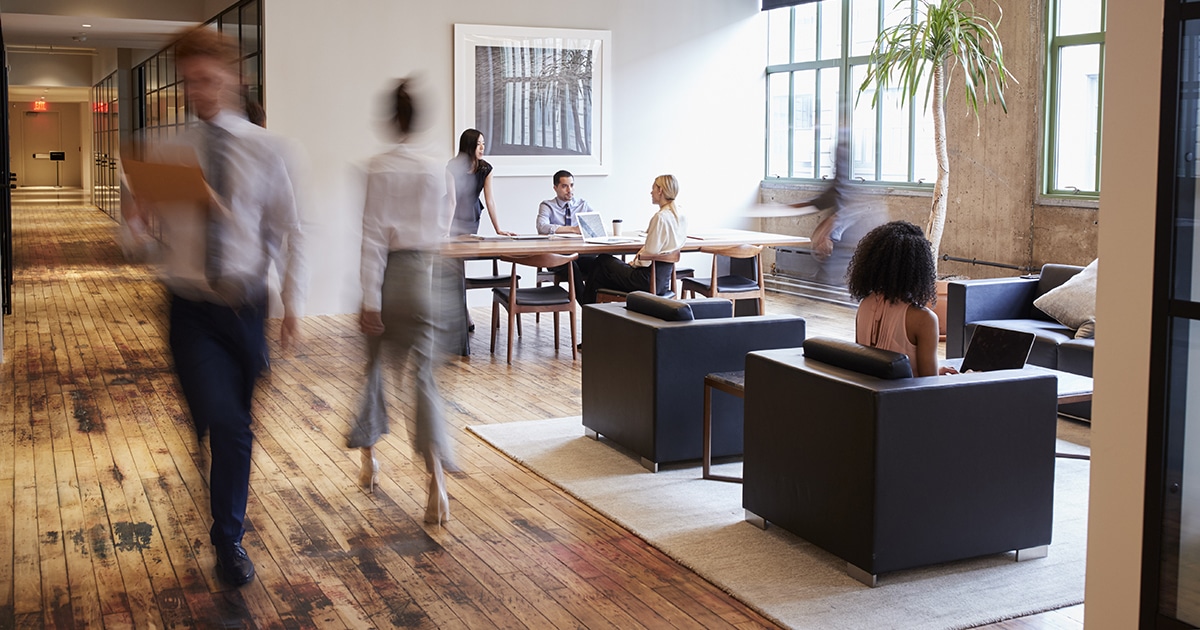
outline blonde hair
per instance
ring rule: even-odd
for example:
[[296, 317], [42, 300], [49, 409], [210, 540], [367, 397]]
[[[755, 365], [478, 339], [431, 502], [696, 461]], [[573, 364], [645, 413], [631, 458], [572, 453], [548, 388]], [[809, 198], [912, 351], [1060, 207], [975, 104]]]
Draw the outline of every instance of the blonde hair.
[[664, 198], [669, 202], [662, 207], [669, 209], [676, 214], [679, 214], [674, 202], [679, 192], [679, 183], [676, 177], [669, 174], [665, 174], [657, 177], [654, 181], [654, 186], [656, 186], [662, 191]]

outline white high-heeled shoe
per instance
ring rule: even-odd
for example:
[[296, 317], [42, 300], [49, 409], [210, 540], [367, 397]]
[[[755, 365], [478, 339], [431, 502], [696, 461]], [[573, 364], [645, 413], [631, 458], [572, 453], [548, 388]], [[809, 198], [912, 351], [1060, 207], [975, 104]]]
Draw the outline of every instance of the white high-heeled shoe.
[[360, 486], [372, 494], [377, 481], [379, 468], [375, 455], [374, 446], [360, 449], [362, 462], [358, 481]]
[[428, 502], [424, 520], [428, 524], [443, 524], [449, 520], [449, 504], [442, 467], [440, 461], [435, 460], [430, 482]]

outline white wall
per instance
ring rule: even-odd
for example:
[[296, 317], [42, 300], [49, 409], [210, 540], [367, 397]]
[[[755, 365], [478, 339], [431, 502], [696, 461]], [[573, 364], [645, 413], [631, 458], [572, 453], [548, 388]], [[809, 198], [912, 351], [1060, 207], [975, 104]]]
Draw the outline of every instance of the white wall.
[[[734, 211], [754, 201], [761, 178], [764, 140], [763, 109], [766, 26], [757, 0], [612, 0], [601, 2], [531, 0], [517, 4], [464, 0], [448, 3], [420, 3], [389, 0], [348, 0], [334, 10], [320, 0], [265, 4], [266, 105], [270, 129], [298, 140], [308, 151], [312, 169], [307, 219], [319, 242], [310, 289], [309, 314], [356, 312], [360, 296], [358, 285], [361, 191], [353, 165], [385, 146], [373, 129], [377, 97], [392, 78], [420, 73], [432, 115], [429, 140], [436, 157], [449, 160], [460, 129], [453, 129], [453, 24], [460, 23], [602, 29], [613, 31], [613, 168], [610, 176], [576, 178], [576, 191], [607, 216], [624, 218], [627, 226], [645, 224], [652, 212], [648, 191], [655, 175], [671, 172], [681, 181], [680, 205], [693, 227], [729, 223]], [[493, 177], [500, 222], [505, 229], [532, 233], [538, 202], [553, 195], [549, 171], [543, 177]]]
[[16, 86], [72, 87], [92, 87], [93, 57], [88, 55], [31, 53], [19, 52], [8, 54], [9, 69], [9, 84]]
[[1151, 310], [1156, 191], [1158, 172], [1158, 138], [1162, 27], [1162, 4], [1133, 0], [1109, 0], [1106, 41], [1104, 144], [1111, 149], [1103, 152], [1099, 249], [1102, 270], [1098, 282], [1094, 413], [1091, 429], [1092, 458], [1085, 612], [1085, 626], [1090, 629], [1122, 629], [1138, 627], [1147, 413]]

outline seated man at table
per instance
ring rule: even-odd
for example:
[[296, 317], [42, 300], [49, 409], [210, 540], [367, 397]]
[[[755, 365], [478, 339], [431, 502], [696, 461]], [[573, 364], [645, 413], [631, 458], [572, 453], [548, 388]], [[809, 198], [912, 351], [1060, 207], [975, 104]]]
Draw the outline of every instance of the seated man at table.
[[[537, 219], [537, 230], [539, 234], [581, 234], [576, 218], [580, 212], [595, 212], [584, 199], [575, 197], [573, 176], [569, 171], [561, 170], [554, 174], [553, 179], [555, 197], [540, 203]], [[591, 271], [597, 256], [592, 255], [582, 255], [574, 262], [575, 268], [574, 272], [577, 296], [583, 293], [584, 280]], [[564, 265], [553, 269], [559, 282], [567, 279], [567, 269]]]

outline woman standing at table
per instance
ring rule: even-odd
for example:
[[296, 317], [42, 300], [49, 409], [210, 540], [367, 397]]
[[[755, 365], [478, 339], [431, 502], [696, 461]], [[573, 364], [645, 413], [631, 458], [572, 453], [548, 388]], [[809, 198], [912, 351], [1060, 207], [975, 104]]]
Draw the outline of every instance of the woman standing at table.
[[451, 236], [477, 233], [484, 205], [480, 199], [481, 192], [494, 230], [499, 235], [511, 235], [515, 233], [502, 230], [499, 226], [496, 207], [492, 192], [492, 165], [482, 158], [485, 148], [485, 138], [479, 130], [468, 129], [460, 135], [458, 154], [447, 164], [447, 170], [450, 175], [455, 205], [450, 232]]
[[[655, 179], [650, 193], [652, 202], [660, 207], [652, 217], [646, 232], [646, 241], [634, 259], [628, 264], [610, 255], [600, 255], [587, 281], [580, 300], [582, 304], [595, 303], [597, 292], [605, 288], [626, 292], [645, 291], [657, 294], [665, 293], [670, 284], [673, 263], [649, 261], [645, 257], [676, 251], [683, 247], [686, 237], [686, 218], [679, 213], [675, 203], [679, 190], [679, 184], [675, 176], [667, 174]], [[650, 287], [651, 264], [655, 265], [656, 287]]]
[[415, 418], [409, 418], [415, 429], [415, 451], [423, 456], [431, 476], [425, 522], [433, 524], [445, 522], [450, 516], [443, 469], [454, 469], [452, 450], [442, 414], [442, 402], [434, 377], [434, 342], [433, 287], [436, 255], [444, 230], [445, 205], [443, 176], [438, 164], [419, 154], [408, 144], [419, 112], [403, 81], [391, 94], [391, 121], [399, 141], [394, 148], [373, 158], [369, 165], [363, 223], [361, 278], [363, 297], [359, 324], [367, 339], [368, 354], [367, 385], [362, 407], [348, 437], [348, 447], [361, 449], [360, 485], [373, 490], [378, 475], [375, 444], [389, 430], [386, 404], [383, 392], [383, 364], [392, 363], [399, 379], [409, 359], [414, 362], [417, 400]]
[[[477, 233], [484, 205], [479, 198], [482, 193], [493, 228], [498, 235], [513, 235], [500, 228], [492, 190], [492, 165], [483, 159], [485, 139], [480, 130], [468, 129], [460, 135], [458, 154], [447, 164], [448, 187], [454, 203], [449, 235], [453, 237]], [[442, 282], [444, 299], [442, 323], [445, 331], [444, 350], [467, 357], [470, 353], [470, 334], [474, 329], [466, 303], [465, 262], [457, 259], [446, 259], [443, 264]]]

